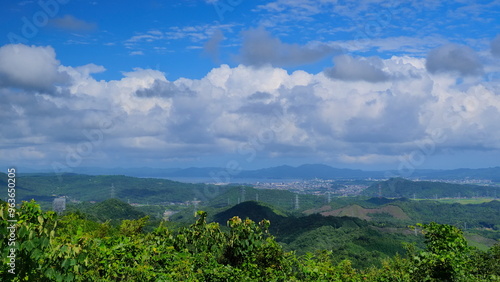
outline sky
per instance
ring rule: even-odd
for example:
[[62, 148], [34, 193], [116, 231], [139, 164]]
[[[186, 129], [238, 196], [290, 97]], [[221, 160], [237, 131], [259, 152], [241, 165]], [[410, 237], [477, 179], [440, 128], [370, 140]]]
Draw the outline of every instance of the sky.
[[263, 1], [253, 0], [118, 1], [56, 0], [24, 1], [4, 0], [0, 13], [0, 166], [5, 170], [10, 167], [75, 171], [83, 167], [221, 167], [233, 171], [284, 165], [320, 163], [342, 168], [391, 171], [406, 175], [416, 169], [440, 169], [493, 167], [499, 165], [500, 153], [500, 1], [469, 1], [289, 0]]

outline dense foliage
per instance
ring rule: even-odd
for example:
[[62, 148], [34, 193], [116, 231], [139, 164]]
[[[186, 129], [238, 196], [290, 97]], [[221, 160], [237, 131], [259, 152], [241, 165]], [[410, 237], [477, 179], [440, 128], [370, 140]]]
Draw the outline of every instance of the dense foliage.
[[228, 231], [223, 231], [218, 223], [207, 223], [207, 213], [199, 211], [197, 221], [188, 227], [173, 231], [161, 224], [152, 232], [143, 232], [148, 219], [124, 220], [116, 228], [107, 223], [100, 223], [86, 219], [75, 213], [59, 216], [52, 212], [42, 212], [38, 204], [33, 201], [23, 203], [16, 213], [15, 275], [10, 274], [7, 255], [10, 251], [7, 226], [8, 206], [3, 202], [0, 212], [2, 222], [0, 227], [2, 264], [0, 268], [0, 278], [4, 281], [223, 281], [462, 281], [500, 281], [500, 246], [497, 245], [485, 252], [475, 250], [468, 246], [461, 231], [453, 226], [432, 223], [419, 226], [426, 238], [426, 247], [422, 251], [409, 244], [408, 253], [405, 257], [395, 256], [382, 262], [382, 266], [361, 270], [353, 268], [349, 260], [334, 261], [336, 254], [329, 251], [299, 256], [292, 252], [285, 252], [268, 231], [271, 222], [264, 220], [257, 223], [251, 220], [234, 217], [227, 222]]
[[446, 204], [435, 201], [407, 201], [394, 203], [403, 209], [413, 221], [426, 222], [436, 221], [437, 222], [465, 227], [465, 225], [470, 228], [486, 228], [500, 231], [500, 201], [496, 200], [494, 201], [478, 204], [467, 204], [465, 205], [456, 203], [452, 204]]
[[362, 195], [371, 196], [398, 197], [429, 199], [453, 197], [486, 197], [495, 195], [498, 191], [500, 195], [500, 190], [496, 187], [490, 187], [467, 184], [458, 184], [430, 181], [413, 181], [402, 178], [391, 178], [391, 179], [373, 184], [362, 192]]
[[354, 267], [365, 268], [375, 265], [380, 266], [381, 259], [400, 253], [405, 253], [402, 242], [412, 242], [423, 243], [423, 237], [410, 234], [402, 234], [408, 228], [402, 228], [396, 231], [394, 229], [386, 230], [382, 228], [376, 228], [373, 223], [354, 217], [323, 216], [319, 214], [301, 215], [290, 215], [271, 206], [260, 202], [249, 201], [234, 206], [214, 215], [213, 220], [223, 225], [232, 215], [250, 219], [257, 222], [267, 218], [273, 223], [269, 229], [270, 233], [273, 234], [286, 251], [294, 251], [299, 255], [320, 250], [329, 250], [336, 253], [332, 260], [339, 262], [345, 259], [349, 259]]
[[86, 214], [88, 218], [93, 219], [100, 222], [104, 222], [108, 220], [115, 222], [128, 219], [137, 219], [142, 218], [146, 216], [146, 214], [126, 203], [117, 199], [109, 199], [98, 203], [92, 204], [85, 202], [74, 205], [68, 205], [68, 211], [77, 213], [80, 212]]

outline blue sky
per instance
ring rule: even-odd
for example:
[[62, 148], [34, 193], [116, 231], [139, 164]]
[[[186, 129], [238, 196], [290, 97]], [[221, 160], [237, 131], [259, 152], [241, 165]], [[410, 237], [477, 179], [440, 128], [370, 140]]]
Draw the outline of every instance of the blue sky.
[[146, 166], [158, 167], [229, 166], [250, 169], [285, 164], [323, 163], [338, 167], [399, 171], [424, 168], [497, 167], [500, 154], [500, 22], [500, 1], [382, 1], [288, 0], [266, 1], [227, 0], [155, 1], [90, 1], [70, 0], [10, 1], [2, 3], [0, 26], [0, 117], [3, 126], [0, 132], [0, 165], [74, 171], [83, 166], [123, 167]]

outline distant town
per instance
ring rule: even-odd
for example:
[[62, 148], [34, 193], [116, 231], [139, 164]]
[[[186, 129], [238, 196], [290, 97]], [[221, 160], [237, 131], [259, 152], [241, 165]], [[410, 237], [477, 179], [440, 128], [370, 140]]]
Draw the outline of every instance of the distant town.
[[[347, 179], [342, 181], [325, 179], [313, 179], [309, 180], [300, 180], [289, 182], [284, 181], [264, 182], [264, 181], [251, 184], [254, 188], [261, 189], [272, 189], [287, 190], [291, 192], [303, 194], [322, 195], [330, 194], [338, 196], [356, 196], [358, 195], [372, 184], [376, 182], [388, 180], [386, 179], [367, 179], [363, 181], [356, 179]], [[490, 180], [478, 179], [448, 180], [450, 179], [426, 179], [425, 181], [458, 184], [468, 184], [488, 186], [499, 186]], [[413, 179], [413, 181], [423, 181], [419, 179]]]

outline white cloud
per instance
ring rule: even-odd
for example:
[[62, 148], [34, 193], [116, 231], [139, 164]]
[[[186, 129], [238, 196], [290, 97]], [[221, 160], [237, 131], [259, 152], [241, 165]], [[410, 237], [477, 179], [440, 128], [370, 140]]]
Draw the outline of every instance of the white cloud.
[[350, 163], [355, 164], [375, 164], [392, 163], [398, 161], [397, 157], [393, 156], [382, 155], [372, 154], [356, 155], [352, 155], [340, 154], [338, 159], [345, 163], [350, 164]]
[[27, 46], [21, 44], [11, 45], [0, 46], [0, 86], [7, 87], [17, 87], [25, 89], [43, 91], [53, 91], [55, 83], [64, 83], [68, 78], [64, 73], [59, 71], [59, 62], [56, 58], [55, 50], [50, 46], [44, 47]]
[[130, 46], [131, 45], [148, 42], [155, 42], [161, 40], [169, 41], [172, 40], [179, 40], [188, 39], [189, 41], [198, 43], [199, 42], [210, 39], [216, 31], [232, 33], [235, 25], [233, 24], [218, 24], [214, 25], [204, 24], [203, 25], [183, 26], [172, 26], [167, 29], [169, 30], [150, 30], [146, 32], [139, 33], [126, 40], [125, 44]]
[[151, 31], [150, 31], [145, 34], [141, 34], [133, 36], [126, 41], [126, 44], [130, 44], [132, 43], [144, 41], [149, 42], [155, 41], [164, 38], [162, 33], [155, 30]]
[[361, 37], [355, 40], [339, 41], [334, 41], [330, 44], [336, 44], [351, 52], [363, 52], [376, 51], [380, 53], [390, 52], [393, 53], [403, 53], [407, 55], [414, 55], [419, 56], [427, 54], [428, 50], [448, 43], [446, 39], [441, 36], [435, 35], [428, 35], [420, 37], [400, 36], [379, 38], [381, 37]]
[[[124, 73], [120, 80], [96, 81], [90, 74], [105, 71], [104, 67], [91, 64], [79, 67], [61, 66], [55, 58], [55, 51], [49, 47], [31, 47], [19, 45], [20, 54], [40, 60], [21, 75], [10, 68], [1, 68], [2, 80], [0, 95], [5, 103], [0, 104], [0, 120], [13, 126], [0, 128], [0, 150], [11, 150], [12, 155], [18, 153], [27, 163], [31, 161], [41, 164], [55, 160], [65, 163], [69, 152], [84, 149], [79, 147], [89, 141], [89, 132], [100, 132], [103, 141], [92, 146], [92, 153], [84, 154], [83, 159], [96, 164], [109, 162], [118, 158], [152, 163], [170, 160], [216, 157], [228, 154], [241, 154], [242, 158], [248, 158], [252, 149], [262, 157], [283, 157], [306, 156], [320, 161], [326, 159], [349, 164], [356, 163], [391, 162], [431, 141], [436, 147], [463, 150], [498, 150], [500, 146], [500, 99], [497, 94], [498, 82], [491, 81], [487, 84], [477, 77], [467, 77], [459, 84], [452, 76], [428, 73], [424, 58], [394, 57], [387, 59], [346, 57], [348, 66], [354, 65], [356, 79], [331, 79], [323, 73], [313, 74], [302, 71], [288, 72], [283, 69], [269, 66], [256, 67], [241, 65], [232, 68], [226, 65], [214, 68], [201, 79], [183, 78], [169, 82], [163, 73], [155, 70], [139, 69]], [[65, 95], [45, 95], [12, 89], [14, 85], [28, 90], [58, 84], [56, 79], [39, 79], [42, 72], [47, 77], [57, 77], [60, 71], [71, 77], [71, 84], [58, 86]], [[19, 66], [21, 60], [4, 46], [0, 51], [0, 59], [11, 59]], [[390, 79], [374, 84], [371, 66], [384, 72]], [[442, 138], [432, 141], [436, 132], [441, 132]], [[102, 124], [110, 125], [102, 129]]]
[[142, 51], [133, 51], [128, 54], [132, 56], [140, 55], [144, 55], [144, 52]]
[[258, 5], [253, 11], [263, 14], [260, 21], [260, 25], [268, 27], [273, 27], [278, 28], [283, 25], [290, 24], [288, 23], [306, 22], [310, 21], [313, 16], [323, 13], [330, 13], [337, 1], [335, 0], [299, 0], [301, 1], [293, 0], [277, 0], [262, 5]]

